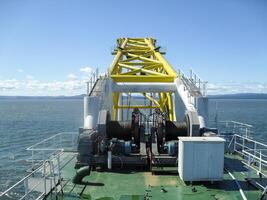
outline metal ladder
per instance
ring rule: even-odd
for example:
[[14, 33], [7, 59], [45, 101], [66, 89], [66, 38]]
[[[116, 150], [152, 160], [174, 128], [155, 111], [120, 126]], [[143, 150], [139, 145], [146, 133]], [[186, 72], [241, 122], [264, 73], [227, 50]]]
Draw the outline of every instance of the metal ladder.
[[266, 193], [267, 193], [267, 186], [266, 186], [261, 195], [260, 200], [264, 200], [262, 199], [264, 198]]
[[[58, 193], [61, 191], [63, 195], [63, 187], [61, 178], [60, 167], [60, 162], [59, 158], [57, 158], [58, 172], [58, 174], [55, 173], [55, 168], [54, 163], [52, 160], [48, 160], [44, 161], [43, 168], [44, 183], [44, 187], [45, 199], [47, 195], [53, 191], [55, 191], [56, 199], [58, 198]], [[47, 180], [50, 180], [50, 187], [49, 191], [47, 191]], [[60, 191], [58, 191], [58, 185], [60, 185]], [[47, 172], [47, 168], [49, 169], [48, 174]], [[55, 179], [58, 178], [58, 180]]]

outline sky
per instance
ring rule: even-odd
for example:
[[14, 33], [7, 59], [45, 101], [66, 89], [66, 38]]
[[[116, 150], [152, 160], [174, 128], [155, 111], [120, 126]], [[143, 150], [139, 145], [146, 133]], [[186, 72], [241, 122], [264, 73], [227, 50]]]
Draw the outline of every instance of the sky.
[[204, 80], [208, 81], [208, 94], [214, 94], [256, 92], [260, 93], [267, 92], [267, 0], [224, 0], [220, 1], [208, 0], [147, 1], [141, 0], [130, 1], [106, 0], [85, 1], [79, 0], [0, 0], [0, 95], [75, 95], [85, 93], [86, 89], [85, 82], [91, 74], [92, 69], [99, 68], [100, 72], [104, 73], [112, 62], [111, 48], [114, 47], [117, 37], [153, 37], [157, 39], [159, 45], [165, 48], [167, 52], [165, 56], [175, 69], [181, 69], [186, 75], [191, 68]]

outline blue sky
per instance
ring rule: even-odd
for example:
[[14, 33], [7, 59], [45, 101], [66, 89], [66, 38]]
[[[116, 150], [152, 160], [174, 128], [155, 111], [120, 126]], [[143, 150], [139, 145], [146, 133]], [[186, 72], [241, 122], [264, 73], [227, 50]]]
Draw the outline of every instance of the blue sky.
[[166, 48], [166, 57], [173, 67], [182, 69], [186, 73], [191, 67], [201, 77], [209, 82], [210, 94], [217, 93], [252, 92], [267, 92], [267, 0], [224, 0], [220, 1], [208, 0], [162, 1], [143, 1], [139, 0], [133, 1], [103, 1], [45, 0], [41, 1], [29, 0], [0, 0], [0, 95], [71, 95], [84, 93], [85, 89], [84, 81], [90, 72], [90, 68], [98, 67], [104, 73], [112, 61], [111, 49], [117, 37], [154, 37], [158, 39], [158, 44]]

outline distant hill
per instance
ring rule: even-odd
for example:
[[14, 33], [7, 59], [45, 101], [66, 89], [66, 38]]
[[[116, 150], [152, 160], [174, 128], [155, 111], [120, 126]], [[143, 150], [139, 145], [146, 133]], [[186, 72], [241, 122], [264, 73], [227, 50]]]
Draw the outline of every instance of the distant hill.
[[[209, 99], [267, 99], [267, 94], [265, 93], [241, 93], [237, 94], [230, 94], [212, 95], [208, 95]], [[80, 94], [82, 95], [68, 96], [0, 96], [0, 99], [81, 99], [86, 95], [84, 94]], [[141, 96], [134, 96], [135, 99], [142, 99], [145, 97]]]
[[267, 99], [267, 94], [265, 93], [240, 93], [238, 94], [230, 94], [214, 95], [209, 95], [208, 97], [211, 99]]
[[86, 95], [82, 94], [81, 95], [69, 96], [0, 96], [0, 99], [81, 99]]

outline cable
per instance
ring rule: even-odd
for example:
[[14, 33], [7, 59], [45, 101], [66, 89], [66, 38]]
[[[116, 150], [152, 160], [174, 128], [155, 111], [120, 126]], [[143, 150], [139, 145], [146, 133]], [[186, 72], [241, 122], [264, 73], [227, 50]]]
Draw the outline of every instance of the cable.
[[244, 192], [241, 187], [239, 183], [230, 171], [228, 171], [225, 167], [225, 170], [235, 182], [243, 199], [243, 200], [247, 200], [246, 196], [245, 196]]

